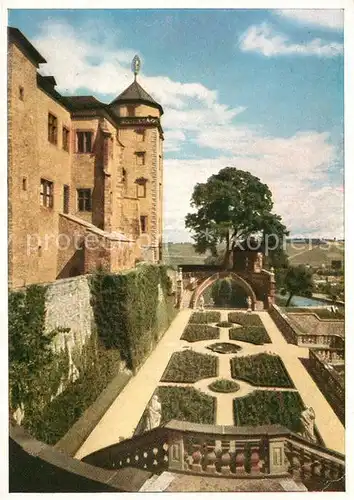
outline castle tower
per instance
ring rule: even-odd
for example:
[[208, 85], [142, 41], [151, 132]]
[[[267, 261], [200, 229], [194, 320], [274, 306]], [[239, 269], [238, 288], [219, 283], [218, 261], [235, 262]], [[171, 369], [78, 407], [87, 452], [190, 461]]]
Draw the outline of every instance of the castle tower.
[[160, 121], [163, 111], [162, 107], [145, 91], [137, 81], [137, 77], [140, 67], [140, 59], [136, 55], [132, 64], [134, 75], [134, 82], [109, 104], [109, 110], [116, 118], [118, 125], [118, 139], [122, 146], [122, 169], [121, 176], [123, 188], [122, 218], [123, 224], [122, 230], [126, 234], [138, 238], [144, 249], [143, 254], [146, 259], [155, 262], [161, 260], [162, 238], [163, 188], [163, 132]]

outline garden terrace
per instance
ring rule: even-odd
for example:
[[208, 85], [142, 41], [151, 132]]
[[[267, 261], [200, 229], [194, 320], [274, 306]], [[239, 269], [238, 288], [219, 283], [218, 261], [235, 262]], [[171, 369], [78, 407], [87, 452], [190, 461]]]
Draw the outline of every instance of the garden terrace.
[[210, 311], [206, 312], [194, 312], [191, 316], [189, 320], [189, 323], [203, 324], [212, 323], [216, 323], [220, 321], [221, 316], [220, 312], [213, 311]]
[[244, 326], [250, 326], [263, 327], [263, 324], [259, 316], [256, 314], [248, 313], [232, 312], [228, 314], [228, 321], [232, 323], [236, 323], [241, 325]]
[[175, 352], [172, 356], [161, 379], [162, 382], [170, 382], [193, 383], [205, 378], [216, 377], [218, 369], [218, 357], [211, 355], [198, 353], [193, 351], [186, 351], [182, 352]]
[[236, 340], [250, 343], [258, 345], [261, 345], [265, 343], [271, 343], [271, 340], [266, 330], [262, 325], [262, 327], [258, 327], [238, 327], [230, 329], [229, 336], [230, 340]]
[[252, 426], [274, 424], [280, 424], [295, 432], [300, 431], [300, 417], [304, 407], [302, 400], [297, 392], [283, 391], [256, 391], [251, 394], [240, 398], [235, 398], [233, 402], [234, 408], [234, 417], [236, 426]]
[[181, 339], [190, 342], [194, 342], [204, 340], [210, 340], [219, 338], [219, 328], [204, 324], [188, 324], [185, 329], [182, 335]]
[[211, 424], [215, 423], [216, 407], [216, 399], [193, 388], [185, 387], [158, 387], [158, 396], [161, 402], [162, 408], [162, 423], [166, 422], [172, 419], [195, 423], [206, 424]]
[[234, 358], [230, 360], [232, 378], [243, 380], [255, 386], [293, 388], [294, 386], [280, 357], [276, 355], [272, 355], [265, 353], [260, 353], [260, 354]]
[[308, 308], [288, 307], [284, 309], [286, 313], [303, 313], [310, 314], [308, 313], [316, 314], [320, 319], [335, 320], [345, 320], [345, 311], [344, 307], [340, 307], [337, 312], [334, 313], [326, 308], [312, 308], [310, 309]]

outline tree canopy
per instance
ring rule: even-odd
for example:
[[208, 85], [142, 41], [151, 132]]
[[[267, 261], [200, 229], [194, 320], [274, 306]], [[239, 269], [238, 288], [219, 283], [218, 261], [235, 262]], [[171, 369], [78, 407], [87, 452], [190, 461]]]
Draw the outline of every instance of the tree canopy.
[[284, 280], [282, 293], [284, 296], [287, 291], [289, 295], [286, 305], [287, 308], [289, 306], [294, 295], [311, 296], [314, 286], [312, 272], [304, 266], [297, 266], [295, 267], [289, 267], [286, 273]]
[[187, 228], [192, 230], [196, 251], [200, 253], [210, 250], [213, 255], [217, 255], [217, 250], [221, 243], [226, 245], [224, 264], [228, 263], [230, 254], [235, 245], [246, 241], [250, 236], [255, 235], [264, 243], [268, 243], [268, 246], [274, 247], [277, 239], [280, 244], [288, 233], [280, 217], [272, 212], [273, 207], [272, 194], [267, 185], [263, 183], [259, 179], [248, 172], [228, 167], [219, 171], [219, 173], [211, 176], [206, 183], [198, 183], [195, 187], [192, 195], [191, 206], [197, 210], [193, 213], [187, 214], [185, 222]]

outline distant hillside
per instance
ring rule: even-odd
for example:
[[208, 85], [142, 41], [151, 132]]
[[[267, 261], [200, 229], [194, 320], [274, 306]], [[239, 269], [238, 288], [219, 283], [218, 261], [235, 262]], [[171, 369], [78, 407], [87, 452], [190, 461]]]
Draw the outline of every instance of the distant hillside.
[[[288, 241], [286, 249], [291, 265], [307, 264], [317, 268], [323, 264], [330, 266], [332, 260], [340, 260], [344, 261], [344, 242], [323, 242], [318, 245], [307, 243]], [[209, 252], [205, 254], [197, 254], [194, 249], [192, 243], [169, 243], [164, 245], [163, 250], [163, 257], [166, 264], [170, 265], [193, 264], [203, 264]]]

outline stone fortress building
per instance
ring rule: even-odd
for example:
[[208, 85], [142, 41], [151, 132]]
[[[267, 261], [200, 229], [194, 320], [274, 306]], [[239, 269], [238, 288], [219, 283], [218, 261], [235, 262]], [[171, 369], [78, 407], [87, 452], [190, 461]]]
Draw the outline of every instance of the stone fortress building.
[[63, 96], [55, 90], [56, 82], [54, 76], [42, 76], [38, 71], [39, 65], [46, 63], [45, 59], [17, 28], [8, 28], [8, 156], [9, 236], [9, 281], [11, 287], [19, 287], [33, 283], [47, 282], [91, 272], [100, 267], [113, 272], [132, 267], [141, 259], [156, 262], [161, 260], [162, 238], [163, 160], [163, 132], [160, 121], [164, 109], [137, 83], [140, 60], [136, 57], [133, 62], [134, 82], [108, 105], [91, 96]]

